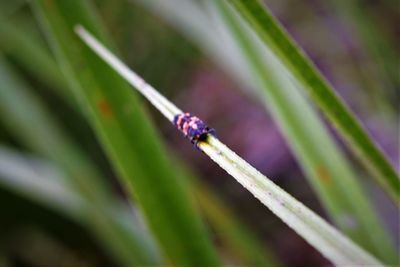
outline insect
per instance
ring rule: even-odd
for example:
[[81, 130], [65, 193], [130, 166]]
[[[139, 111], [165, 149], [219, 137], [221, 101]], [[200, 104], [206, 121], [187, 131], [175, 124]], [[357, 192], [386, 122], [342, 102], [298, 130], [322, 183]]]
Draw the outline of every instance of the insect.
[[182, 113], [184, 114], [179, 114], [175, 116], [173, 122], [176, 127], [185, 135], [185, 137], [189, 138], [193, 144], [197, 147], [198, 142], [206, 140], [208, 134], [215, 136], [216, 132], [213, 128], [208, 127], [204, 122], [197, 117], [192, 115], [189, 113]]

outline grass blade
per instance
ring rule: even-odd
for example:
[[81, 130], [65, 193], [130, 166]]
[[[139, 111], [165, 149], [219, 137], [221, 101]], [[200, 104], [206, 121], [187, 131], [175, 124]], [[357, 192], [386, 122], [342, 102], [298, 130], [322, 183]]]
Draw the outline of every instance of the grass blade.
[[68, 180], [65, 182], [73, 193], [81, 198], [80, 203], [84, 205], [80, 211], [79, 218], [85, 222], [90, 230], [94, 232], [108, 250], [113, 253], [115, 259], [127, 266], [134, 264], [158, 264], [162, 262], [155, 245], [139, 237], [139, 231], [129, 231], [114, 218], [113, 199], [103, 183], [101, 176], [90, 162], [71, 140], [65, 135], [43, 104], [29, 89], [11, 68], [0, 57], [0, 80], [3, 85], [0, 89], [0, 118], [7, 127], [22, 144], [39, 154], [53, 161], [63, 173]]
[[[221, 1], [203, 1], [201, 5], [194, 1], [171, 0], [169, 1], [155, 0], [138, 1], [162, 17], [201, 47], [218, 64], [225, 70], [230, 71], [231, 75], [238, 83], [243, 82], [242, 89], [253, 85], [254, 89], [245, 92], [262, 102], [271, 113], [291, 147], [307, 178], [323, 204], [329, 216], [337, 227], [359, 244], [372, 253], [389, 263], [396, 261], [396, 253], [390, 238], [386, 232], [383, 224], [371, 205], [355, 172], [344, 155], [333, 140], [316, 111], [295, 86], [285, 68], [273, 54], [257, 37], [237, 15], [233, 16], [233, 22], [225, 18], [223, 13], [216, 5]], [[186, 14], [180, 16], [181, 10], [174, 7], [180, 6], [184, 3]], [[222, 6], [229, 9], [229, 14], [234, 11], [224, 5]], [[217, 43], [214, 36], [219, 36]], [[235, 22], [241, 24], [234, 27]]]
[[[261, 43], [258, 48], [255, 44], [257, 40], [247, 33], [252, 31], [244, 27], [245, 25], [229, 6], [220, 1], [214, 1], [216, 7], [225, 19], [227, 25], [231, 30], [248, 61], [248, 65], [254, 76], [255, 80], [259, 81], [260, 87], [264, 89], [268, 106], [277, 120], [290, 142], [310, 180], [336, 224], [342, 229], [354, 240], [389, 263], [396, 262], [396, 254], [389, 237], [385, 231], [382, 223], [376, 215], [361, 187], [357, 182], [357, 177], [332, 141], [313, 110], [290, 81], [279, 61], [274, 57], [272, 52], [262, 53], [265, 49], [257, 49], [264, 48]], [[348, 222], [350, 218], [355, 223], [355, 227]], [[320, 144], [324, 144], [323, 150], [319, 149]], [[308, 136], [313, 136], [312, 141]]]
[[[288, 194], [238, 156], [212, 135], [208, 134], [206, 140], [200, 140], [197, 144], [199, 148], [221, 167], [231, 175], [257, 198], [276, 215], [331, 261], [335, 264], [342, 265], [380, 265], [378, 261], [310, 210]], [[101, 44], [88, 32], [81, 26], [75, 27], [77, 33], [82, 39], [90, 47], [104, 60], [114, 68], [119, 74], [125, 78], [140, 92], [147, 91], [143, 95], [152, 103], [158, 102], [156, 106], [161, 112], [165, 112], [164, 116], [169, 119], [173, 114], [173, 117], [180, 115], [180, 110], [148, 84], [141, 79], [137, 74], [130, 70]]]
[[255, 236], [224, 202], [219, 199], [212, 191], [203, 184], [197, 181], [193, 183], [193, 190], [195, 195], [199, 200], [199, 204], [206, 217], [210, 222], [221, 239], [223, 246], [227, 248], [234, 258], [238, 258], [239, 262], [244, 264], [244, 266], [259, 267], [278, 267], [282, 265], [271, 252], [271, 250], [264, 245], [260, 239]]
[[238, 217], [229, 205], [221, 198], [205, 183], [201, 179], [195, 175], [193, 171], [183, 165], [183, 162], [177, 161], [178, 166], [180, 166], [181, 175], [190, 180], [191, 190], [194, 196], [198, 201], [201, 210], [207, 220], [215, 232], [215, 236], [220, 240], [220, 245], [224, 255], [227, 254], [229, 260], [234, 259], [234, 261], [229, 261], [230, 265], [248, 266], [255, 267], [279, 267], [283, 265], [274, 254], [271, 248], [265, 245], [264, 241], [252, 231], [242, 219]]
[[301, 236], [329, 260], [336, 265], [381, 265], [381, 263], [358, 246], [327, 223], [321, 218], [276, 185], [266, 177], [260, 173], [223, 144], [216, 138], [210, 137], [207, 142], [200, 143], [200, 148], [233, 177], [256, 197], [278, 217]]
[[[5, 147], [0, 146], [0, 184], [15, 192], [17, 192], [33, 201], [48, 207], [76, 221], [91, 231], [93, 231], [92, 222], [93, 218], [90, 217], [92, 204], [85, 198], [80, 196], [80, 192], [74, 192], [67, 178], [62, 175], [62, 171], [58, 169], [49, 162], [43, 159], [21, 153]], [[133, 264], [160, 265], [161, 263], [159, 252], [148, 232], [143, 227], [136, 217], [132, 216], [132, 210], [121, 203], [110, 198], [108, 202], [106, 213], [109, 219], [108, 223], [115, 229], [118, 229], [120, 235], [118, 238], [120, 244], [126, 243], [126, 249], [116, 245], [111, 236], [101, 235], [98, 232], [94, 231], [97, 236], [107, 246], [115, 246], [122, 251], [115, 254], [120, 256], [123, 251], [129, 252], [130, 258], [135, 260], [118, 260], [125, 266], [130, 266]]]
[[[222, 245], [228, 249], [231, 255], [235, 257], [238, 261], [249, 266], [280, 266], [279, 261], [273, 256], [259, 239], [239, 219], [218, 197], [197, 178], [191, 176], [191, 186], [202, 210], [205, 216], [218, 233], [221, 239]], [[53, 75], [57, 71], [58, 67], [49, 54], [38, 40], [29, 36], [31, 32], [27, 28], [23, 27], [16, 28], [14, 24], [8, 22], [0, 25], [0, 42], [8, 55], [17, 61], [21, 67], [34, 75], [39, 76], [41, 81], [47, 82], [51, 89], [64, 88], [65, 79], [54, 79]], [[30, 178], [24, 180], [30, 189], [36, 189], [26, 193], [28, 194], [33, 193], [32, 199], [37, 200], [36, 196], [48, 196], [43, 188], [35, 186], [44, 184], [42, 183], [36, 183], [37, 179]], [[70, 94], [68, 87], [63, 90], [55, 90], [61, 97], [70, 100]], [[48, 197], [44, 202], [45, 205], [58, 201]], [[186, 172], [182, 177], [189, 178], [192, 172]], [[14, 184], [9, 186], [14, 190], [19, 190], [17, 185]], [[130, 226], [128, 217], [124, 225]], [[119, 214], [111, 218], [121, 218]], [[47, 179], [45, 183], [54, 184]], [[29, 181], [34, 182], [31, 188]], [[62, 204], [69, 204], [67, 200]], [[50, 69], [54, 70], [51, 72], [46, 72]], [[28, 189], [24, 186], [21, 190]], [[65, 189], [66, 185], [61, 186]], [[15, 177], [14, 173], [11, 177]], [[25, 167], [20, 165], [21, 168]]]
[[18, 63], [30, 72], [37, 77], [41, 77], [41, 79], [49, 86], [56, 89], [61, 89], [66, 91], [67, 83], [58, 68], [54, 68], [55, 64], [54, 60], [44, 48], [44, 43], [35, 33], [35, 29], [31, 26], [32, 22], [27, 20], [25, 21], [21, 20], [13, 21], [2, 19], [0, 25], [0, 47], [4, 54], [9, 55]]
[[159, 141], [148, 120], [141, 111], [137, 100], [124, 80], [111, 71], [109, 67], [88, 49], [76, 36], [73, 32], [73, 26], [80, 22], [105, 40], [101, 25], [97, 20], [88, 1], [52, 1], [45, 0], [33, 2], [37, 17], [45, 31], [64, 73], [67, 77], [76, 96], [81, 100], [81, 104], [87, 112], [88, 117], [118, 172], [124, 186], [132, 198], [136, 197], [150, 228], [165, 254], [174, 265], [191, 266], [219, 266], [218, 261], [203, 225], [191, 201], [183, 181], [178, 179], [163, 152]]
[[[220, 237], [222, 244], [238, 262], [251, 266], [280, 266], [279, 262], [265, 246], [262, 241], [258, 239], [234, 213], [217, 197], [197, 178], [193, 189], [202, 211]], [[1, 43], [5, 44], [3, 47], [11, 58], [16, 60], [22, 68], [36, 76], [49, 85], [51, 89], [61, 87], [65, 90], [56, 90], [55, 92], [59, 94], [61, 98], [66, 98], [67, 101], [71, 102], [70, 93], [65, 86], [60, 85], [66, 79], [57, 79], [53, 82], [51, 75], [58, 71], [58, 67], [41, 43], [35, 38], [30, 37], [31, 32], [25, 27], [17, 27], [12, 23], [8, 22], [0, 25]], [[195, 180], [190, 171], [186, 171], [182, 176], [186, 178], [191, 178], [191, 184]], [[39, 189], [35, 187], [40, 195], [47, 195]], [[43, 70], [52, 69], [51, 73]], [[5, 29], [2, 33], [1, 29], [2, 25]], [[180, 167], [183, 162], [179, 162]], [[42, 68], [42, 64], [46, 65]], [[35, 68], [31, 68], [34, 64]]]
[[34, 201], [50, 207], [68, 216], [74, 217], [78, 217], [81, 207], [86, 207], [82, 202], [84, 200], [71, 190], [69, 190], [69, 186], [65, 181], [65, 177], [62, 177], [62, 172], [49, 164], [45, 160], [21, 155], [22, 154], [0, 145], [0, 183], [2, 187], [6, 187], [27, 197]]
[[373, 142], [357, 119], [334, 91], [319, 71], [315, 68], [311, 62], [273, 17], [262, 5], [258, 0], [229, 0], [233, 7], [247, 20], [267, 46], [271, 48], [282, 61], [289, 67], [293, 74], [302, 84], [316, 103], [330, 120], [337, 128], [348, 142], [350, 146], [368, 169], [373, 173], [377, 180], [394, 199], [398, 203], [400, 199], [400, 181], [398, 175], [381, 150]]

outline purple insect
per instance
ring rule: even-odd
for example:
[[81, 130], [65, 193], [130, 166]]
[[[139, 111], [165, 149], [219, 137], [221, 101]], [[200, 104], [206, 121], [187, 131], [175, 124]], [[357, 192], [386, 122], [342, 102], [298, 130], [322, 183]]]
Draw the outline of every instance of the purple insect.
[[190, 139], [193, 144], [197, 147], [198, 142], [206, 140], [208, 133], [215, 136], [216, 132], [213, 128], [209, 128], [204, 122], [197, 117], [192, 115], [189, 113], [182, 113], [184, 114], [179, 114], [174, 117], [174, 124], [186, 137]]

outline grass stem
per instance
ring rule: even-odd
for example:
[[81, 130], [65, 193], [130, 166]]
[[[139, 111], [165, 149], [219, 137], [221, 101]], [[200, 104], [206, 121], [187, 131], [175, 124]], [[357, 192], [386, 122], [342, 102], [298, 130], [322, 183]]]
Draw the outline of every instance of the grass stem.
[[[379, 261], [362, 249], [316, 214], [279, 187], [249, 164], [227, 147], [214, 136], [209, 135], [206, 139], [198, 142], [198, 147], [214, 161], [232, 176], [284, 222], [301, 236], [329, 260], [338, 265], [382, 265]], [[93, 37], [81, 26], [76, 26], [75, 31], [89, 47], [90, 47], [104, 60], [109, 64], [132, 85], [140, 92], [168, 119], [172, 121], [175, 116], [182, 113], [178, 108], [132, 71]]]

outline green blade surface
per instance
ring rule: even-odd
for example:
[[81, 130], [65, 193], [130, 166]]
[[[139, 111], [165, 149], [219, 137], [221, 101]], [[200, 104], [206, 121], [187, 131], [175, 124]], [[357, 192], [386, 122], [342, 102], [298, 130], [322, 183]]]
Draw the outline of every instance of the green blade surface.
[[86, 112], [90, 121], [120, 177], [127, 192], [138, 201], [150, 228], [170, 262], [178, 266], [218, 266], [217, 258], [198, 214], [193, 207], [184, 182], [178, 179], [166, 156], [147, 116], [145, 116], [131, 88], [113, 71], [81, 42], [74, 33], [73, 29], [77, 24], [81, 24], [102, 40], [106, 40], [105, 35], [88, 1], [73, 1], [35, 1], [34, 5], [37, 15], [61, 66], [82, 106]]
[[[134, 264], [161, 264], [161, 257], [150, 237], [142, 238], [139, 234], [139, 230], [131, 231], [121, 224], [123, 219], [114, 218], [116, 203], [104, 183], [104, 179], [84, 154], [62, 129], [40, 99], [33, 93], [31, 88], [18, 76], [4, 60], [0, 57], [0, 81], [2, 85], [0, 89], [0, 119], [7, 128], [19, 142], [31, 150], [54, 163], [62, 173], [65, 178], [65, 183], [70, 191], [79, 197], [79, 203], [74, 206], [74, 211], [73, 217], [86, 225], [112, 254], [115, 259], [126, 266], [130, 266]], [[36, 189], [27, 185], [27, 191]], [[132, 219], [132, 227], [135, 228], [135, 224]], [[49, 207], [55, 203], [48, 203]], [[46, 186], [45, 179], [42, 185]], [[34, 193], [40, 197], [40, 193]], [[53, 183], [58, 182], [55, 178]], [[8, 164], [9, 169], [12, 164]], [[34, 179], [34, 173], [31, 178]]]
[[396, 253], [389, 237], [360, 185], [354, 172], [346, 161], [344, 156], [335, 146], [313, 110], [290, 81], [284, 70], [284, 66], [281, 66], [271, 52], [265, 51], [261, 47], [254, 44], [252, 36], [248, 34], [249, 31], [234, 13], [230, 7], [222, 3], [218, 7], [241, 48], [250, 68], [254, 74], [254, 79], [258, 81], [260, 88], [264, 89], [266, 103], [288, 139], [311, 184], [319, 195], [325, 207], [336, 224], [342, 229], [354, 240], [389, 263], [396, 262]]
[[304, 53], [289, 36], [283, 28], [266, 8], [261, 4], [259, 0], [229, 0], [228, 2], [244, 17], [257, 33], [267, 46], [271, 48], [304, 87], [314, 101], [343, 136], [355, 153], [383, 187], [394, 199], [398, 204], [400, 199], [400, 181], [398, 175], [379, 147], [374, 143], [358, 120], [340, 98], [334, 91], [331, 86]]

